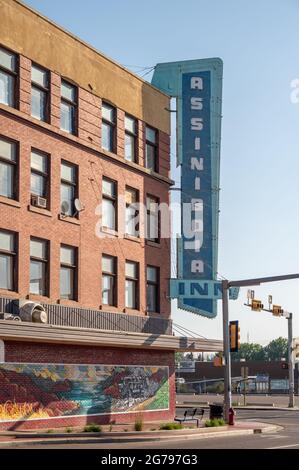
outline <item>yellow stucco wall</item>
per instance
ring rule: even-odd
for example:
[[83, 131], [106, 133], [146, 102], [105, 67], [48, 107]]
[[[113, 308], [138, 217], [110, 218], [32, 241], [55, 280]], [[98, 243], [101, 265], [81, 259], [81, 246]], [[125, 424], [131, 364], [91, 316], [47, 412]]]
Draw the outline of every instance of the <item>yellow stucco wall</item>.
[[70, 79], [80, 86], [90, 91], [89, 85], [91, 85], [94, 93], [100, 97], [104, 98], [125, 111], [155, 127], [170, 134], [170, 119], [169, 112], [164, 109], [169, 107], [169, 98], [133, 74], [93, 49], [93, 48], [64, 30], [17, 0], [0, 0], [0, 44], [5, 46], [27, 57], [42, 66], [58, 73], [66, 78]]

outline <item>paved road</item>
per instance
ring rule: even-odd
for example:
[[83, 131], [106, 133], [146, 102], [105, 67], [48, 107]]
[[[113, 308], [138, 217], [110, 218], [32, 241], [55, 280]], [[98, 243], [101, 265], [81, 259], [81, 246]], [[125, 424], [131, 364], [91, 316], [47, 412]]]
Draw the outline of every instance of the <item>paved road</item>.
[[[285, 411], [265, 410], [261, 411], [249, 410], [240, 410], [238, 413], [238, 419], [245, 420], [261, 421], [284, 426], [283, 430], [274, 433], [268, 434], [247, 435], [243, 436], [213, 437], [202, 439], [195, 439], [182, 441], [141, 443], [127, 443], [122, 446], [126, 449], [224, 449], [299, 449], [299, 411]], [[121, 448], [121, 444], [103, 444], [99, 443], [93, 444], [81, 444], [57, 445], [48, 443], [48, 445], [34, 445], [30, 444], [19, 446], [21, 448], [25, 448], [44, 449], [48, 448], [55, 449], [63, 448], [68, 449], [87, 449], [117, 449]]]
[[[272, 405], [273, 402], [276, 407], [288, 407], [289, 399], [288, 395], [258, 395], [250, 394], [246, 396], [246, 402], [249, 403], [259, 405]], [[189, 402], [200, 402], [219, 403], [223, 403], [223, 395], [209, 394], [191, 395], [193, 394], [177, 394], [176, 399], [178, 403]], [[232, 402], [235, 403], [239, 402], [243, 405], [244, 400], [243, 395], [232, 394]], [[299, 397], [295, 395], [295, 405], [299, 407]]]

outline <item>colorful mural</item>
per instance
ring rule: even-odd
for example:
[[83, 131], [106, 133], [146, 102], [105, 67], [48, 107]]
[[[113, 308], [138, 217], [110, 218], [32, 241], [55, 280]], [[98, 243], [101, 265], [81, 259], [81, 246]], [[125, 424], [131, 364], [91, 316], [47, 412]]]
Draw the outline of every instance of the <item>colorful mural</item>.
[[43, 419], [52, 417], [105, 414], [152, 410], [164, 410], [169, 408], [169, 376], [168, 367], [159, 366], [76, 365], [44, 364], [0, 363], [0, 421], [27, 419]]

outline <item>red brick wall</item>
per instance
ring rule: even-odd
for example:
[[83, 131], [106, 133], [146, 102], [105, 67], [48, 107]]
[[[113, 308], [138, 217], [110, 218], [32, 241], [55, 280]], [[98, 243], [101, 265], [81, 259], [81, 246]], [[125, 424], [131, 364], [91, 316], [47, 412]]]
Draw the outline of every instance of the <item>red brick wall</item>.
[[[152, 350], [127, 349], [115, 348], [106, 348], [49, 344], [5, 341], [5, 362], [38, 363], [89, 364], [126, 365], [156, 365], [169, 367], [169, 387], [170, 391], [168, 411], [156, 411], [144, 413], [144, 420], [151, 421], [160, 420], [158, 421], [172, 420], [175, 412], [175, 385], [174, 362], [174, 353], [170, 351], [165, 352]], [[90, 422], [106, 423], [113, 419], [118, 423], [127, 423], [134, 422], [137, 413], [125, 413], [123, 414], [117, 414], [101, 416], [86, 416], [66, 418], [54, 418], [41, 420], [27, 421], [19, 421], [16, 423], [0, 423], [0, 429], [9, 429], [13, 430], [43, 428], [50, 428], [64, 426], [80, 426]]]
[[[100, 217], [94, 213], [101, 200], [101, 184], [103, 175], [117, 181], [119, 196], [124, 195], [126, 185], [138, 189], [140, 196], [140, 202], [145, 202], [147, 193], [156, 195], [162, 202], [169, 203], [168, 184], [158, 180], [124, 163], [124, 111], [117, 109], [117, 154], [121, 161], [116, 161], [99, 153], [101, 140], [101, 99], [86, 90], [78, 88], [78, 137], [73, 137], [59, 130], [60, 122], [60, 77], [51, 71], [50, 125], [41, 123], [30, 117], [31, 60], [20, 56], [20, 95], [19, 106], [20, 112], [11, 114], [0, 108], [0, 135], [15, 139], [20, 145], [19, 164], [19, 198], [17, 202], [0, 197], [0, 228], [11, 230], [19, 233], [19, 264], [22, 268], [18, 275], [18, 288], [16, 294], [0, 290], [0, 296], [27, 297], [41, 301], [57, 303], [59, 299], [59, 247], [61, 243], [72, 245], [79, 248], [79, 284], [78, 301], [73, 305], [101, 309], [101, 253], [109, 254], [118, 257], [118, 306], [113, 310], [122, 312], [125, 307], [124, 274], [125, 258], [140, 263], [140, 307], [138, 311], [127, 312], [144, 315], [146, 308], [146, 265], [150, 264], [160, 268], [160, 306], [161, 316], [168, 317], [170, 313], [170, 303], [167, 296], [170, 273], [170, 239], [162, 239], [160, 245], [145, 244], [144, 239], [134, 241], [116, 236], [100, 240], [94, 232]], [[49, 297], [43, 298], [29, 294], [29, 244], [30, 236], [40, 237], [50, 241], [50, 274]], [[30, 207], [30, 153], [32, 147], [50, 155], [50, 204], [49, 211]], [[61, 159], [76, 164], [79, 170], [79, 197], [85, 207], [78, 220], [60, 219], [60, 169]], [[168, 176], [169, 170], [169, 136], [159, 131], [159, 150], [161, 175]], [[138, 120], [138, 155], [140, 167], [144, 165], [144, 132], [145, 124]], [[119, 221], [123, 220], [123, 214], [119, 208]], [[73, 302], [60, 301], [65, 305]]]

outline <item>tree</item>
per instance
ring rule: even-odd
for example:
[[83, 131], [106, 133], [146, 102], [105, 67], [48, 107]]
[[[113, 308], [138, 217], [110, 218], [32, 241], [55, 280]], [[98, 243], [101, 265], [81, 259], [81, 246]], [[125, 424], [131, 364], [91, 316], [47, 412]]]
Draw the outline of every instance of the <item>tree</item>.
[[264, 349], [266, 358], [269, 360], [274, 361], [280, 361], [282, 357], [283, 358], [287, 358], [288, 356], [288, 342], [286, 338], [284, 338], [280, 337], [276, 339], [271, 341]]
[[241, 359], [256, 361], [261, 360], [265, 360], [265, 356], [266, 357], [264, 348], [259, 344], [253, 343], [242, 343], [238, 352], [234, 353], [231, 354], [232, 361], [238, 361]]
[[175, 352], [175, 362], [178, 363], [182, 361], [184, 357], [184, 353], [182, 352]]

